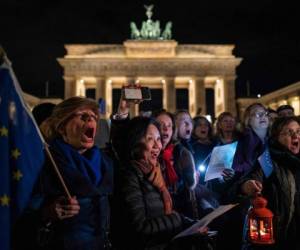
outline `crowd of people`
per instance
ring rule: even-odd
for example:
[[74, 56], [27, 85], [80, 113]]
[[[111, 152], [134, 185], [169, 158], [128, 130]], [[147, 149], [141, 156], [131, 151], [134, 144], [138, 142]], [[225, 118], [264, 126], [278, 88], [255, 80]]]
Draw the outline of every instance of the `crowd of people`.
[[[96, 135], [102, 128], [97, 128], [100, 118], [98, 104], [94, 100], [82, 97], [72, 97], [56, 105], [39, 105], [32, 112], [48, 144], [50, 150], [71, 195], [67, 195], [52, 166], [50, 159], [47, 160], [34, 189], [30, 204], [14, 227], [13, 249], [23, 249], [146, 250], [158, 250], [259, 249], [300, 249], [300, 238], [296, 236], [300, 231], [300, 157], [300, 119], [294, 115], [294, 109], [288, 105], [281, 106], [276, 111], [269, 109], [258, 103], [251, 104], [245, 111], [243, 121], [238, 124], [236, 119], [230, 112], [222, 112], [213, 125], [205, 116], [192, 117], [187, 110], [179, 110], [173, 114], [165, 110], [153, 111], [151, 116], [128, 117], [130, 105], [137, 105], [121, 98], [117, 112], [111, 115], [109, 131], [109, 141], [101, 149], [97, 146]], [[274, 238], [275, 243], [267, 245], [256, 245], [247, 238], [247, 213], [251, 205], [251, 200], [259, 195], [268, 199], [268, 208], [273, 212]], [[235, 143], [237, 144], [231, 167], [223, 169], [222, 176], [205, 182], [204, 175], [214, 147]], [[219, 217], [207, 226], [200, 227], [192, 235], [174, 239], [177, 234], [188, 228], [221, 205], [239, 203], [236, 207]], [[258, 159], [266, 155], [270, 157], [269, 166], [263, 166]]]

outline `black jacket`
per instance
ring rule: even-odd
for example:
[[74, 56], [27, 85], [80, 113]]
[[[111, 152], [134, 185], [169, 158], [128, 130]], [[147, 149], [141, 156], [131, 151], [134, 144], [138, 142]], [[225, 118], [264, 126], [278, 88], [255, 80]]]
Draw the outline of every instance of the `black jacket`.
[[280, 144], [275, 142], [270, 142], [270, 153], [273, 165], [273, 173], [267, 178], [265, 177], [261, 168], [258, 162], [252, 171], [240, 181], [243, 183], [248, 180], [252, 179], [260, 181], [263, 185], [262, 195], [267, 199], [268, 203], [267, 207], [274, 213], [274, 217], [273, 221], [274, 227], [274, 234], [275, 242], [274, 249], [300, 249], [300, 240], [299, 236], [300, 228], [300, 198], [299, 194], [300, 186], [300, 159]]
[[[152, 185], [138, 168], [129, 165], [126, 170], [123, 171], [120, 178], [120, 183], [115, 188], [115, 193], [114, 200], [116, 200], [114, 208], [115, 214], [119, 214], [119, 221], [113, 224], [113, 228], [114, 238], [113, 245], [120, 249], [142, 250], [143, 249], [164, 249], [171, 239], [173, 237], [183, 229], [193, 223], [193, 222], [175, 212], [169, 215], [164, 215], [164, 205], [159, 191]], [[121, 239], [126, 239], [126, 241], [121, 241]]]

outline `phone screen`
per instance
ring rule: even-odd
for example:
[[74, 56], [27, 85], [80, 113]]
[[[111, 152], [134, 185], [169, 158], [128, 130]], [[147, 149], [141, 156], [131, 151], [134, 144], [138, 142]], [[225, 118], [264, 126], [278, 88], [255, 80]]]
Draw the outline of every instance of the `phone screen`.
[[124, 91], [124, 95], [125, 99], [130, 100], [141, 100], [142, 98], [142, 93], [140, 88], [124, 88], [123, 91]]

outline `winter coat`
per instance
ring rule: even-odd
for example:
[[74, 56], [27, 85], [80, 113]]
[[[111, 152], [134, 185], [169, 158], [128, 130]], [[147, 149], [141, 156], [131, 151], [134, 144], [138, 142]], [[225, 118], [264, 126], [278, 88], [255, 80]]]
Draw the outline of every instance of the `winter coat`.
[[[57, 151], [52, 151], [53, 157], [72, 196], [76, 196], [80, 206], [79, 214], [67, 219], [62, 220], [52, 221], [48, 234], [44, 232], [48, 230], [44, 225], [49, 221], [44, 221], [42, 214], [44, 207], [51, 203], [59, 197], [65, 196], [62, 186], [57, 177], [49, 160], [47, 160], [33, 194], [30, 205], [18, 223], [15, 229], [15, 237], [13, 241], [14, 249], [64, 249], [77, 250], [75, 249], [90, 250], [95, 249], [99, 250], [104, 249], [106, 243], [108, 243], [106, 238], [109, 228], [109, 222], [110, 210], [108, 197], [112, 194], [113, 188], [113, 167], [111, 161], [104, 153], [101, 161], [102, 179], [98, 186], [93, 185], [74, 167], [66, 167], [64, 156]], [[26, 244], [18, 238], [27, 238]]]
[[[123, 249], [138, 250], [149, 249], [154, 250], [165, 249], [175, 235], [194, 222], [182, 216], [177, 212], [167, 215], [164, 212], [164, 205], [159, 191], [149, 182], [147, 178], [140, 169], [131, 165], [127, 165], [120, 175], [118, 185], [116, 185], [114, 193], [114, 214], [118, 214], [119, 221], [115, 221], [113, 224], [113, 244], [116, 249]], [[121, 239], [127, 239], [124, 241]]]
[[250, 171], [258, 157], [264, 152], [265, 148], [265, 146], [262, 141], [257, 135], [251, 128], [246, 128], [243, 134], [238, 141], [238, 143], [232, 166], [236, 173], [239, 177]]
[[[259, 181], [263, 184], [262, 196], [266, 198], [268, 202], [267, 207], [273, 212], [274, 216], [273, 220], [275, 245], [274, 245], [269, 249], [300, 249], [300, 240], [299, 236], [300, 228], [300, 197], [299, 193], [300, 189], [300, 161], [299, 157], [293, 154], [286, 148], [277, 142], [270, 142], [270, 153], [273, 165], [273, 173], [267, 178], [264, 174], [258, 162], [251, 172], [241, 180], [241, 184], [250, 179]], [[253, 250], [253, 245], [248, 248]]]

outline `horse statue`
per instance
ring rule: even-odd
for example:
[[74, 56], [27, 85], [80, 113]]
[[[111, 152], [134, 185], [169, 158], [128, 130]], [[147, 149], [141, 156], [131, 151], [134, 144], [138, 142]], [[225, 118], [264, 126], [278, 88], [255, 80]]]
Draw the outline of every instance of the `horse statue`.
[[171, 30], [172, 26], [172, 22], [169, 21], [169, 23], [168, 21], [163, 32], [162, 33], [162, 39], [165, 40], [170, 40], [172, 37], [172, 32]]
[[140, 37], [140, 32], [137, 27], [135, 23], [133, 22], [130, 23], [131, 33], [131, 39], [139, 39]]

